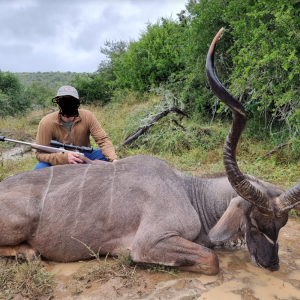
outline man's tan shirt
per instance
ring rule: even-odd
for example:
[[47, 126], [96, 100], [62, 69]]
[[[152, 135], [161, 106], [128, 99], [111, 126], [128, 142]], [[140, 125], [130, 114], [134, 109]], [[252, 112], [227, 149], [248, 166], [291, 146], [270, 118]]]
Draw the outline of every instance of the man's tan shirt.
[[[49, 146], [51, 140], [56, 140], [63, 143], [70, 144], [72, 143], [77, 146], [83, 146], [90, 147], [90, 135], [92, 136], [106, 158], [111, 161], [117, 158], [113, 145], [109, 137], [108, 137], [95, 116], [90, 111], [79, 109], [79, 116], [75, 118], [73, 125], [70, 133], [67, 129], [61, 122], [60, 115], [58, 112], [51, 113], [43, 118], [40, 122], [36, 139], [36, 143], [42, 145]], [[39, 151], [35, 154], [37, 159], [42, 162], [46, 162], [52, 165], [68, 164], [68, 160], [67, 153], [53, 153], [49, 154], [40, 152]]]

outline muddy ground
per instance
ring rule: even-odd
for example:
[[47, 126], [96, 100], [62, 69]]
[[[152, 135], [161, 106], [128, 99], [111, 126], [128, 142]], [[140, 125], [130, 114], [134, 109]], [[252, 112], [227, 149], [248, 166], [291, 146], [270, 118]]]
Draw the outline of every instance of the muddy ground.
[[152, 273], [146, 270], [137, 270], [133, 281], [127, 278], [115, 277], [105, 281], [78, 280], [85, 270], [87, 262], [70, 263], [65, 264], [50, 262], [45, 262], [46, 269], [51, 272], [57, 273], [56, 277], [57, 283], [55, 287], [53, 299], [75, 299], [82, 300], [103, 299], [107, 300], [116, 299], [120, 300], [137, 299], [162, 300], [166, 299], [179, 300], [197, 299], [206, 300], [219, 300], [223, 299], [238, 300], [280, 300], [287, 299], [296, 300], [300, 299], [300, 224], [295, 218], [291, 218], [286, 226], [281, 230], [279, 239], [281, 267], [279, 271], [271, 272], [255, 266], [250, 262], [249, 254], [246, 249], [234, 249], [224, 248], [216, 250], [220, 260], [220, 273], [216, 276], [208, 276], [185, 272], [180, 272], [173, 274], [166, 272], [158, 272]]

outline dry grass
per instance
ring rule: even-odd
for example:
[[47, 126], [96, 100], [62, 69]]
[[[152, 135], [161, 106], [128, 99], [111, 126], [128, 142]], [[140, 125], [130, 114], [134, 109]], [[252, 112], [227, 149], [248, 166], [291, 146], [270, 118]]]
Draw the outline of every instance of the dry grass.
[[[99, 257], [92, 261], [86, 262], [81, 274], [74, 276], [74, 279], [81, 281], [86, 281], [87, 283], [93, 281], [102, 282], [102, 283], [116, 277], [126, 279], [128, 285], [135, 283], [137, 280], [136, 267], [130, 260], [130, 264], [128, 264], [122, 260], [122, 257], [118, 257], [108, 261], [107, 257], [103, 258]], [[128, 253], [127, 257], [130, 258], [129, 253]]]
[[19, 294], [25, 298], [32, 299], [37, 299], [42, 296], [48, 296], [50, 297], [53, 293], [53, 286], [55, 282], [54, 275], [52, 275], [48, 272], [46, 272], [41, 261], [40, 260], [32, 261], [28, 261], [25, 263], [20, 263], [14, 260], [10, 259], [0, 259], [0, 299], [12, 299], [14, 295]]
[[81, 270], [81, 272], [73, 277], [79, 284], [74, 288], [72, 295], [76, 295], [82, 292], [85, 288], [89, 288], [92, 282], [103, 283], [109, 281], [109, 280], [118, 278], [121, 282], [121, 287], [124, 288], [140, 287], [144, 285], [145, 280], [139, 271], [146, 270], [152, 273], [157, 272], [162, 273], [166, 273], [170, 275], [176, 275], [179, 271], [173, 268], [160, 265], [148, 264], [135, 264], [131, 259], [129, 250], [123, 249], [119, 249], [118, 257], [114, 257], [108, 260], [108, 255], [104, 258], [99, 255], [99, 253], [95, 253], [89, 246], [75, 238], [73, 238], [86, 247], [90, 251], [90, 255], [95, 259], [91, 261], [84, 262], [85, 266]]
[[136, 264], [131, 260], [129, 251], [125, 250], [120, 250], [119, 256], [112, 259], [107, 257], [103, 258], [96, 255], [94, 260], [88, 262], [84, 262], [84, 266], [78, 274], [72, 277], [77, 281], [77, 284], [71, 293], [75, 296], [91, 286], [94, 282], [102, 284], [109, 281], [117, 279], [120, 284], [117, 289], [136, 289], [140, 291], [137, 293], [142, 293], [146, 285], [146, 281], [144, 275], [144, 271], [151, 273], [165, 273], [165, 274], [177, 276], [178, 270], [168, 267], [159, 265], [147, 264]]

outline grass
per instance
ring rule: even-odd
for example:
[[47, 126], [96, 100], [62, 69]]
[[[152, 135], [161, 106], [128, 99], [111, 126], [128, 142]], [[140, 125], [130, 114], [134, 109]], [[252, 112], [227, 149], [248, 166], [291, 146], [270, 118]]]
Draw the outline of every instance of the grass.
[[[151, 127], [147, 133], [141, 136], [134, 142], [117, 150], [119, 158], [142, 154], [160, 157], [182, 171], [189, 173], [202, 173], [206, 174], [224, 171], [222, 156], [224, 141], [229, 130], [230, 122], [226, 121], [216, 121], [212, 126], [208, 125], [211, 121], [199, 116], [192, 116], [181, 120], [174, 114], [169, 114]], [[300, 177], [299, 158], [292, 145], [286, 147], [263, 159], [259, 159], [274, 147], [269, 141], [258, 141], [251, 137], [249, 131], [243, 135], [237, 148], [237, 158], [239, 166], [242, 171], [253, 175], [286, 188], [293, 186]], [[161, 98], [153, 96], [142, 102], [136, 101], [132, 95], [129, 102], [115, 103], [102, 107], [94, 106], [88, 106], [82, 107], [92, 111], [96, 116], [107, 133], [111, 138], [116, 148], [125, 140], [127, 136], [135, 132], [144, 122], [160, 104]], [[0, 134], [13, 139], [34, 142], [37, 130], [37, 125], [43, 112], [31, 112], [27, 117], [0, 119]], [[0, 180], [15, 173], [31, 170], [37, 162], [34, 157], [27, 157], [16, 161], [0, 161]], [[16, 145], [6, 142], [0, 144], [0, 153], [8, 150]], [[183, 128], [176, 125], [173, 121], [175, 118]], [[92, 147], [96, 147], [94, 142]]]
[[27, 261], [27, 263], [19, 263], [15, 261], [7, 259], [2, 259], [0, 262], [0, 299], [13, 299], [14, 295], [19, 294], [23, 297], [31, 299], [37, 299], [42, 296], [48, 296], [50, 297], [53, 293], [53, 285], [55, 284], [54, 275], [52, 275], [48, 272], [46, 272], [41, 261], [40, 260], [32, 261]]
[[120, 249], [118, 257], [114, 257], [108, 260], [108, 255], [103, 259], [99, 254], [92, 251], [89, 246], [79, 241], [78, 241], [88, 248], [94, 260], [86, 262], [82, 262], [85, 264], [80, 273], [73, 277], [78, 283], [73, 290], [72, 295], [77, 295], [85, 290], [85, 288], [89, 288], [93, 282], [102, 283], [106, 282], [112, 279], [118, 278], [121, 281], [120, 288], [126, 288], [139, 287], [143, 285], [144, 279], [139, 271], [144, 270], [151, 273], [164, 273], [176, 276], [179, 271], [173, 268], [161, 265], [145, 264], [135, 264], [131, 259], [129, 250], [124, 249]]
[[108, 257], [103, 258], [99, 256], [95, 257], [95, 260], [84, 262], [85, 265], [80, 274], [74, 276], [74, 279], [78, 281], [84, 281], [88, 283], [95, 281], [100, 282], [105, 282], [113, 278], [123, 278], [127, 280], [128, 285], [134, 284], [137, 280], [136, 268], [130, 258], [129, 254], [126, 250], [123, 254], [122, 251], [119, 257], [108, 261]]
[[13, 160], [5, 160], [7, 161], [0, 160], [0, 181], [9, 176], [20, 172], [24, 172], [32, 170], [37, 162], [37, 161], [34, 156], [30, 156], [23, 159]]

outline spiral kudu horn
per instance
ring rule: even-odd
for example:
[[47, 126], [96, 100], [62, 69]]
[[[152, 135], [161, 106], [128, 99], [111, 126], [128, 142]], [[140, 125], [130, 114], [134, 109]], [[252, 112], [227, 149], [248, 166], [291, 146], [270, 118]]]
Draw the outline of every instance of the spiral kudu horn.
[[285, 211], [289, 210], [293, 208], [297, 205], [300, 204], [300, 182], [297, 183], [297, 184], [283, 194], [279, 196], [277, 203], [280, 208], [279, 214]]
[[225, 88], [220, 82], [215, 72], [214, 59], [214, 53], [216, 44], [223, 30], [222, 27], [215, 37], [212, 42], [207, 55], [206, 66], [206, 72], [208, 81], [215, 95], [223, 102], [230, 107], [233, 113], [233, 122], [224, 146], [223, 157], [224, 163], [228, 178], [232, 186], [241, 197], [255, 205], [260, 209], [260, 211], [266, 214], [273, 214], [270, 201], [266, 194], [263, 193], [251, 184], [240, 171], [236, 161], [236, 148], [240, 137], [246, 125], [246, 115], [243, 107]]

